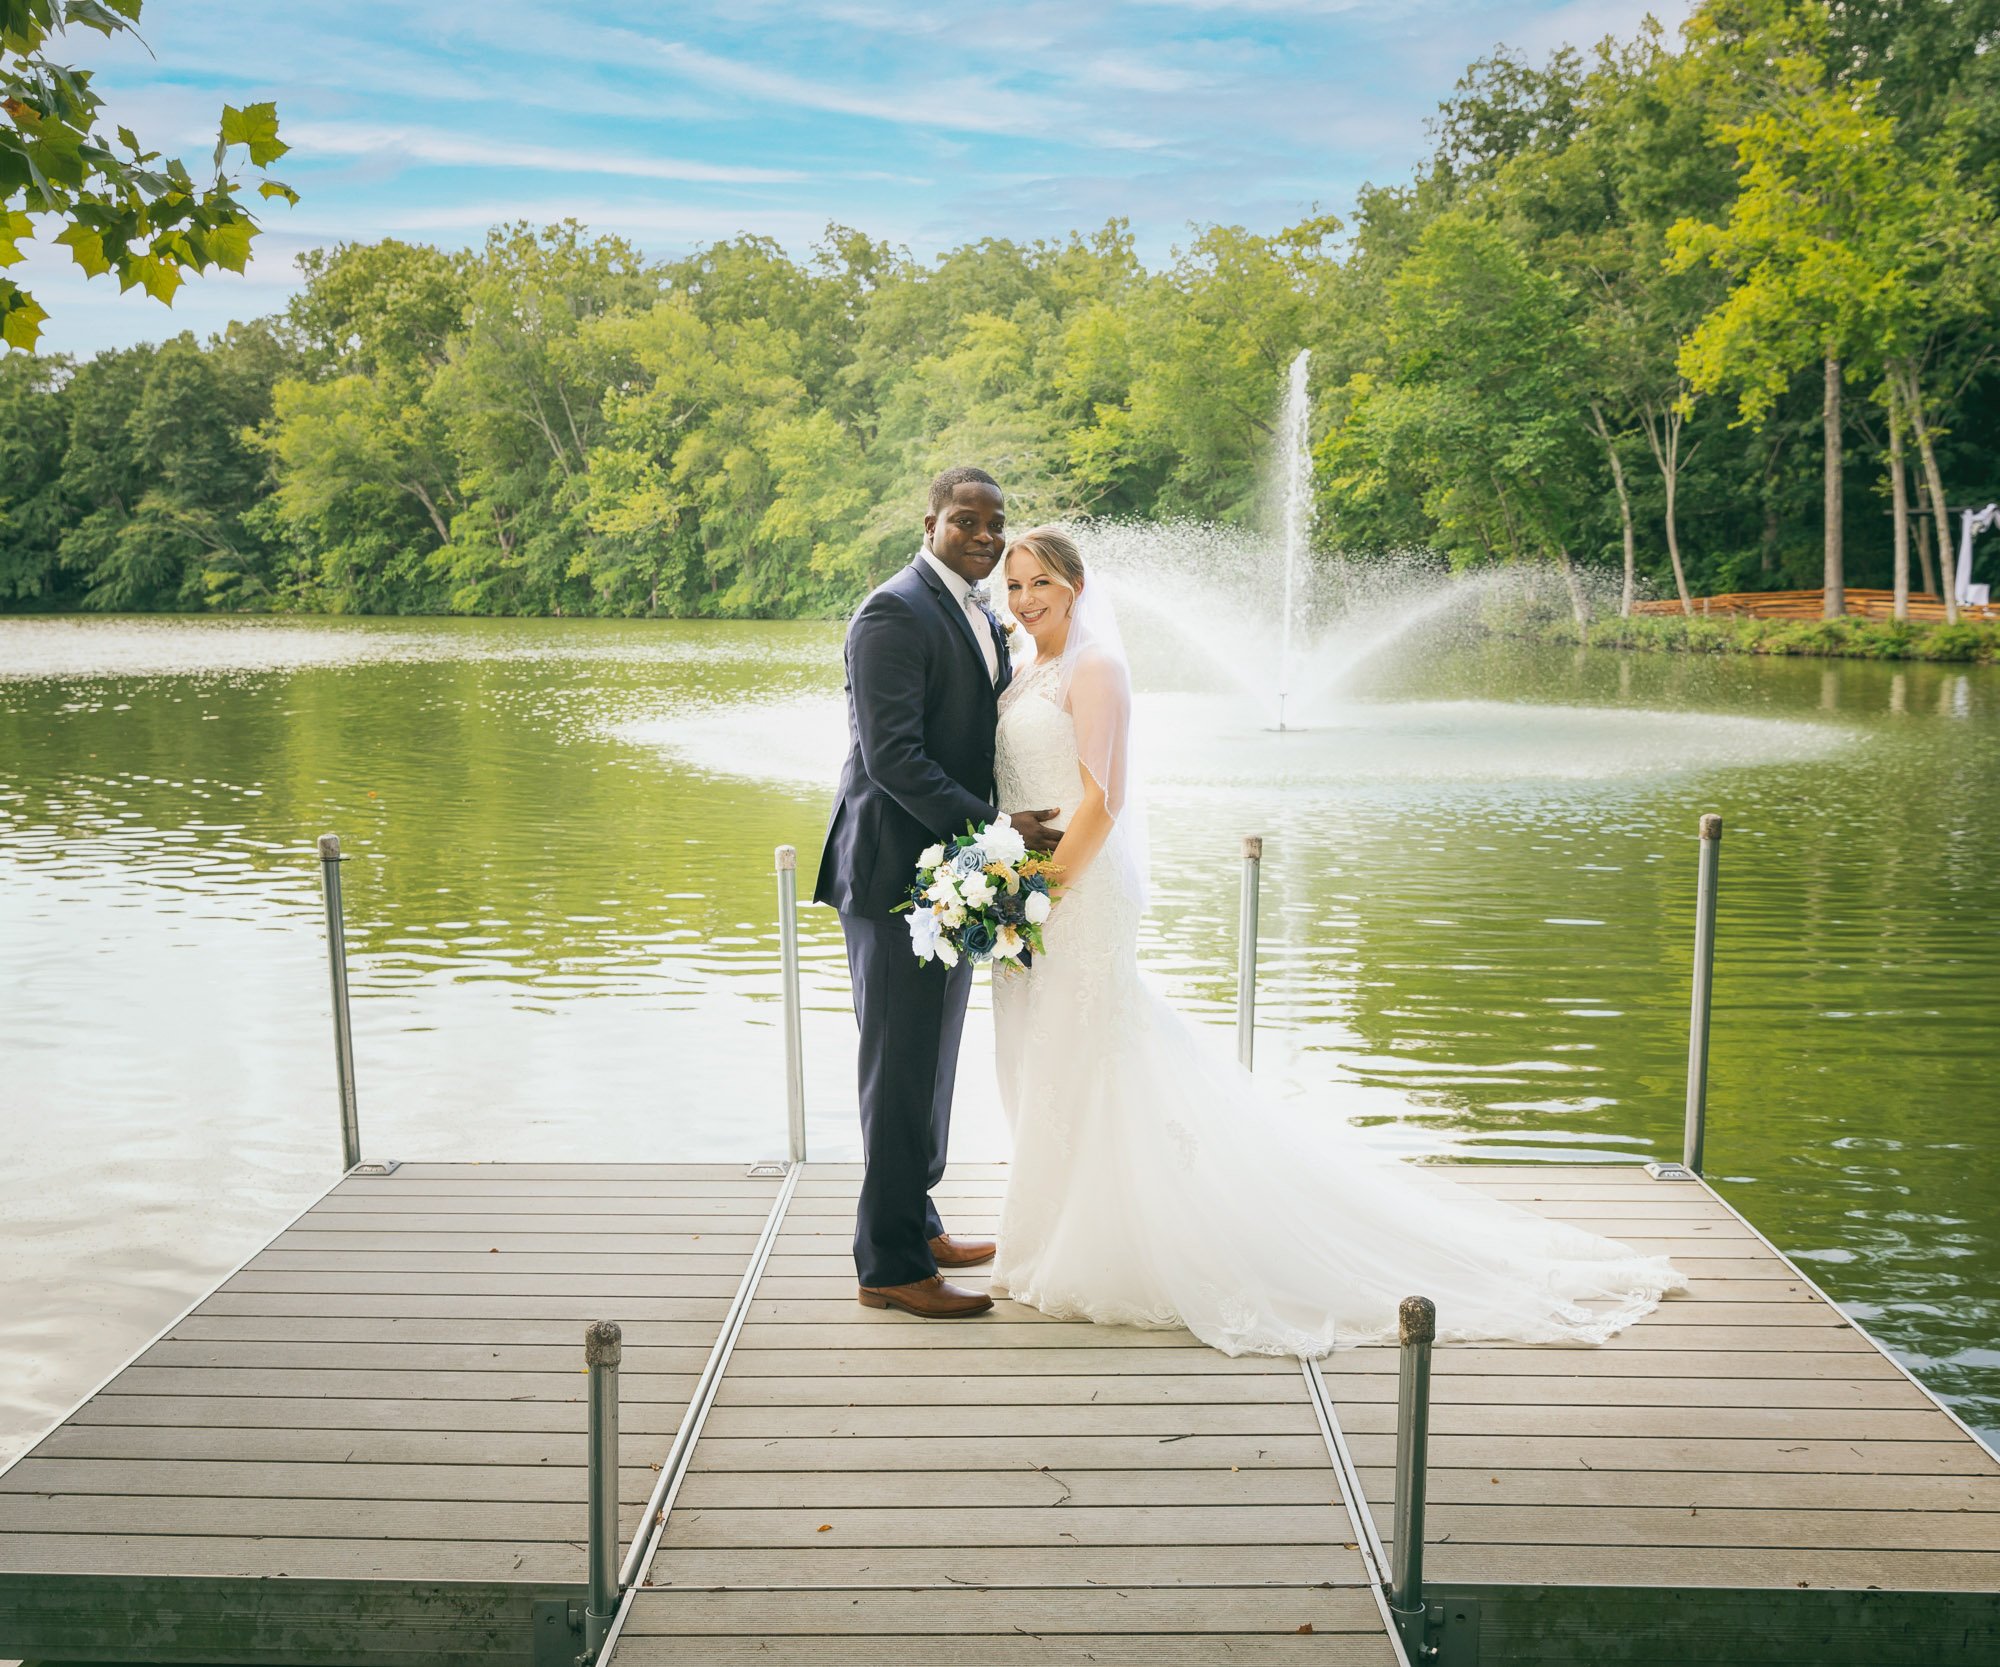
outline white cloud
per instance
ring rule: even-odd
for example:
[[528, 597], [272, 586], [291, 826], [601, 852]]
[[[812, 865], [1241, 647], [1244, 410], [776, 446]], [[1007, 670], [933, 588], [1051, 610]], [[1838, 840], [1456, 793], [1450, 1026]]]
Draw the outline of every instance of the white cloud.
[[809, 177], [801, 172], [663, 157], [620, 155], [580, 147], [557, 147], [488, 139], [440, 130], [367, 124], [304, 123], [286, 132], [297, 153], [403, 159], [443, 165], [522, 169], [700, 183], [749, 184], [798, 183]]
[[[628, 65], [637, 57], [661, 64], [705, 95], [728, 94], [770, 110], [831, 114], [944, 133], [964, 133], [1082, 143], [1119, 149], [1147, 150], [1161, 142], [1160, 136], [1100, 122], [1089, 107], [979, 76], [914, 77], [902, 82], [868, 83], [831, 75], [807, 75], [765, 66], [679, 41], [658, 39], [633, 29], [599, 28], [566, 31], [563, 53]], [[1000, 65], [1018, 72], [1028, 67], [996, 52]]]

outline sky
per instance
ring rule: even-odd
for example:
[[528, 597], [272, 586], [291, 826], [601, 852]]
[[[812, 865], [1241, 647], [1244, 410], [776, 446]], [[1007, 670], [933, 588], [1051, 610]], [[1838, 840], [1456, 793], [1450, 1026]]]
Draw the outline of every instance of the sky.
[[278, 311], [297, 284], [296, 256], [311, 246], [386, 237], [476, 247], [492, 224], [573, 218], [662, 258], [747, 231], [804, 254], [833, 220], [926, 257], [979, 237], [1056, 238], [1124, 216], [1149, 264], [1166, 262], [1191, 225], [1224, 222], [1271, 232], [1315, 209], [1344, 214], [1362, 183], [1402, 180], [1426, 152], [1425, 124], [1469, 62], [1504, 43], [1539, 60], [1559, 44], [1630, 34], [1648, 11], [1676, 26], [1687, 0], [1119, 0], [1115, 3], [888, 4], [881, 0], [735, 0], [730, 5], [502, 0], [146, 0], [140, 45], [81, 32], [57, 43], [57, 58], [94, 71], [110, 117], [206, 177], [222, 104], [275, 99], [290, 152], [272, 168], [303, 200], [267, 204], [250, 271], [189, 280], [170, 309], [107, 278], [85, 282], [62, 250], [39, 249], [11, 273], [50, 311], [42, 350], [83, 354]]

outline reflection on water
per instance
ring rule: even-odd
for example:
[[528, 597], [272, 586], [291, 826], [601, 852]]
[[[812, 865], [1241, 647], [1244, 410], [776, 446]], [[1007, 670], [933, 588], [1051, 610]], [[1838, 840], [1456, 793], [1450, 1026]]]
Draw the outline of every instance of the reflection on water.
[[[824, 626], [496, 622], [62, 621], [0, 621], [0, 1102], [12, 1157], [0, 1186], [9, 1249], [0, 1335], [0, 1456], [16, 1448], [331, 1181], [337, 1146], [313, 836], [343, 834], [365, 1147], [402, 1157], [719, 1158], [769, 1153], [783, 1143], [770, 848], [796, 842], [809, 873], [841, 747], [837, 630]], [[2000, 674], [1981, 668], [1625, 657], [1491, 646], [1381, 667], [1307, 735], [1270, 735], [1211, 701], [1161, 687], [1140, 702], [1155, 799], [1156, 905], [1145, 954], [1183, 1003], [1223, 1024], [1231, 1011], [1237, 836], [1267, 835], [1261, 1067], [1398, 1150], [1539, 1158], [1669, 1155], [1679, 1140], [1696, 814], [1726, 815], [1709, 1160], [1737, 1204], [1975, 1420], [2000, 1425], [2000, 1369], [1989, 1347], [2000, 1280], [1993, 1216], [2000, 937], [1991, 928], [2000, 855]], [[803, 920], [812, 1141], [821, 1155], [852, 1155], [851, 1023], [836, 924], [815, 908]], [[960, 1155], [1004, 1151], [977, 1012], [961, 1088]]]

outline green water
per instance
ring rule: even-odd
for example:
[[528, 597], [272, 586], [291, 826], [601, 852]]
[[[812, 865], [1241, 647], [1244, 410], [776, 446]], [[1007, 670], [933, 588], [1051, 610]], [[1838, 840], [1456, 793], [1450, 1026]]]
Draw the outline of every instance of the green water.
[[[337, 1151], [314, 836], [337, 829], [354, 859], [345, 866], [365, 1146], [395, 1157], [719, 1158], [773, 1153], [783, 1142], [771, 847], [793, 841], [809, 876], [838, 757], [838, 630], [821, 626], [496, 622], [308, 622], [0, 621], [0, 1098], [11, 1154], [0, 1180], [0, 1458], [12, 1452], [330, 1181]], [[2000, 1175], [2000, 671], [1973, 668], [1623, 656], [1460, 644], [1377, 658], [1306, 735], [1284, 736], [1140, 659], [1157, 883], [1145, 957], [1181, 1003], [1220, 1025], [1232, 1015], [1238, 836], [1267, 836], [1259, 1070], [1400, 1150], [1551, 1159], [1678, 1155], [1698, 813], [1725, 815], [1708, 1167], [1734, 1202], [1974, 1423], [2000, 1428], [2000, 1239], [1993, 1207]], [[815, 1154], [853, 1155], [852, 1037], [836, 923], [819, 909], [804, 915], [809, 1105]], [[1005, 1153], [976, 1011], [961, 1081], [960, 1156]]]

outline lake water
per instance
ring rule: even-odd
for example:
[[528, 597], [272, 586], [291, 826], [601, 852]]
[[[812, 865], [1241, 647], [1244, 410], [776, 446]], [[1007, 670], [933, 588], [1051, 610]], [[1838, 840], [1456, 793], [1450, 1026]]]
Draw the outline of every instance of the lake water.
[[[809, 879], [841, 750], [836, 627], [765, 624], [0, 620], [0, 1246], [0, 1459], [4, 1461], [332, 1182], [339, 1154], [314, 836], [343, 835], [364, 1149], [371, 1156], [460, 1159], [720, 1159], [777, 1154], [785, 1139], [771, 848], [796, 842]], [[1267, 836], [1259, 1071], [1398, 1151], [1534, 1159], [1678, 1156], [1698, 813], [1725, 815], [1708, 1167], [1732, 1201], [1978, 1427], [2000, 1429], [2000, 1089], [2000, 670], [1639, 656], [1459, 644], [1381, 660], [1308, 734], [1267, 734], [1254, 713], [1176, 686], [1174, 666], [1141, 663], [1143, 754], [1154, 786], [1155, 906], [1144, 953], [1179, 1001], [1220, 1027], [1231, 1022], [1239, 836]], [[855, 1156], [852, 1026], [836, 921], [816, 908], [803, 914], [811, 1150]], [[955, 1154], [1004, 1156], [982, 990], [964, 1054]]]

